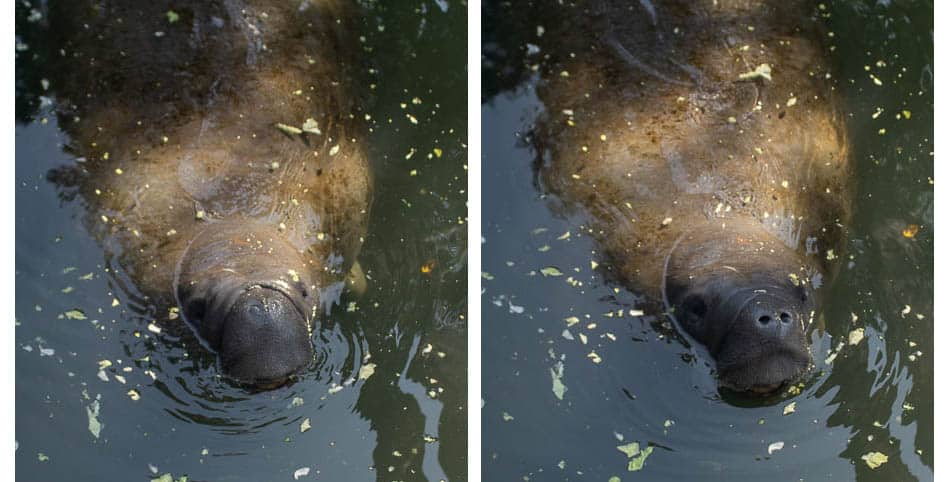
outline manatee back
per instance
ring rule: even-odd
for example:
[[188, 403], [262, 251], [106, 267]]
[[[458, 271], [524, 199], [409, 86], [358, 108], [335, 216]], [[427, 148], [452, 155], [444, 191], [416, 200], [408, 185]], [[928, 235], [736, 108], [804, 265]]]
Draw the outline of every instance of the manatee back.
[[850, 177], [844, 119], [838, 108], [834, 79], [821, 43], [822, 27], [818, 12], [795, 2], [646, 2], [638, 3], [592, 2], [585, 7], [563, 8], [562, 29], [548, 24], [543, 50], [552, 54], [545, 65], [539, 95], [547, 110], [535, 133], [543, 186], [560, 197], [570, 209], [579, 207], [589, 213], [594, 229], [623, 271], [649, 289], [659, 286], [663, 260], [676, 240], [689, 230], [719, 228], [736, 220], [757, 222], [790, 248], [809, 255], [838, 247], [843, 239], [842, 225], [849, 219]]

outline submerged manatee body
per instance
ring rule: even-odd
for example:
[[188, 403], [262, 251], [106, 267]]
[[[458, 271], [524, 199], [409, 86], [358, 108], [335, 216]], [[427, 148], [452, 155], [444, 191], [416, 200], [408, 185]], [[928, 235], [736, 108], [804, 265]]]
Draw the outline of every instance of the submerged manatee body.
[[50, 172], [67, 197], [79, 195], [88, 208], [87, 224], [158, 311], [176, 306], [207, 346], [218, 354], [223, 371], [236, 380], [262, 387], [277, 386], [315, 361], [311, 333], [320, 316], [337, 300], [365, 233], [370, 195], [370, 176], [362, 145], [362, 113], [354, 91], [358, 67], [351, 11], [336, 2], [237, 1], [231, 0], [174, 3], [109, 0], [100, 2], [53, 2], [48, 16], [52, 43], [50, 88], [56, 99], [60, 125], [69, 136], [78, 163]]
[[816, 318], [818, 288], [827, 281], [842, 250], [851, 196], [847, 138], [822, 40], [821, 10], [804, 1], [660, 1], [624, 2], [605, 0], [567, 4], [550, 3], [542, 37], [532, 38], [542, 57], [538, 95], [546, 108], [532, 139], [539, 153], [539, 182], [562, 202], [564, 210], [585, 212], [592, 232], [612, 262], [608, 269], [631, 287], [662, 303], [679, 326], [707, 348], [716, 362], [720, 385], [738, 391], [771, 392], [802, 375], [811, 364], [807, 335]]

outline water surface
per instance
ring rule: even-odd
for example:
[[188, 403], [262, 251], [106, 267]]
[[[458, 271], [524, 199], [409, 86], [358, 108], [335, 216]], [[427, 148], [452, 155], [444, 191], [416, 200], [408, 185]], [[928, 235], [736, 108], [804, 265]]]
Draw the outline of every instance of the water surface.
[[[465, 3], [442, 1], [386, 5], [367, 2], [360, 38], [374, 83], [362, 87], [371, 93], [369, 151], [376, 181], [369, 232], [359, 258], [371, 281], [366, 296], [345, 298], [316, 333], [322, 363], [289, 387], [253, 394], [222, 380], [211, 356], [190, 339], [149, 331], [149, 324], [167, 315], [145, 301], [114, 262], [115, 256], [93, 239], [83, 225], [84, 207], [77, 201], [62, 200], [45, 175], [49, 169], [76, 161], [62, 149], [70, 141], [56, 125], [55, 98], [44, 100], [43, 25], [44, 10], [17, 3], [17, 93], [16, 162], [16, 456], [18, 480], [148, 480], [166, 473], [196, 481], [293, 480], [295, 470], [310, 469], [300, 480], [463, 480], [466, 456], [465, 363], [466, 196], [465, 63]], [[373, 376], [360, 381], [358, 369], [366, 360], [376, 364]]]
[[[831, 57], [839, 72], [839, 90], [844, 93], [857, 187], [844, 270], [827, 289], [822, 315], [825, 328], [812, 334], [816, 368], [800, 392], [760, 401], [723, 396], [716, 387], [711, 363], [686, 346], [657, 312], [635, 316], [643, 298], [603, 276], [592, 263], [604, 264], [601, 250], [585, 230], [583, 215], [554, 208], [558, 201], [541, 195], [534, 182], [534, 151], [526, 140], [543, 106], [536, 94], [536, 74], [513, 75], [508, 65], [543, 63], [544, 54], [527, 45], [547, 19], [513, 22], [505, 3], [487, 2], [483, 15], [485, 50], [483, 69], [483, 237], [483, 474], [487, 480], [672, 480], [933, 480], [933, 22], [930, 2], [828, 2]], [[654, 448], [638, 472], [627, 472], [628, 457], [616, 448], [633, 442]], [[873, 451], [887, 455], [888, 462], [872, 471], [861, 457]], [[850, 332], [863, 327], [864, 339], [849, 346]], [[543, 276], [541, 268], [556, 266], [564, 276]], [[769, 446], [780, 441], [783, 448], [769, 455]], [[794, 401], [794, 412], [782, 413]]]

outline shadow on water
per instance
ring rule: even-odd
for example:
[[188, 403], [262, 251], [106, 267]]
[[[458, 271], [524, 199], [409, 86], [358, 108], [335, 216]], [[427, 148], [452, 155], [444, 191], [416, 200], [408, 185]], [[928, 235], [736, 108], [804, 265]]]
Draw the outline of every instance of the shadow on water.
[[[678, 336], [659, 310], [614, 281], [583, 215], [537, 189], [532, 166], [536, 156], [528, 137], [547, 109], [536, 93], [539, 76], [533, 72], [553, 53], [538, 50], [539, 36], [552, 30], [544, 14], [525, 22], [512, 2], [486, 2], [483, 8], [483, 229], [483, 472], [487, 479], [562, 480], [729, 480], [933, 480], [933, 22], [930, 2], [848, 2], [826, 2], [839, 87], [845, 101], [857, 187], [844, 269], [827, 289], [821, 328], [810, 334], [816, 370], [792, 391], [768, 398], [743, 398], [717, 390], [714, 367], [705, 354]], [[628, 457], [617, 448], [632, 442], [654, 447], [639, 472], [627, 472]], [[873, 451], [885, 454], [889, 461], [872, 471], [861, 457]], [[544, 276], [542, 268], [556, 267], [563, 276]]]
[[[368, 148], [376, 182], [370, 227], [359, 259], [371, 283], [365, 296], [345, 298], [313, 332], [318, 352], [314, 364], [292, 384], [272, 391], [250, 392], [221, 377], [214, 360], [189, 331], [168, 329], [165, 321], [177, 315], [149, 302], [118, 265], [118, 254], [100, 245], [87, 229], [85, 207], [79, 198], [67, 199], [45, 178], [51, 169], [77, 162], [67, 148], [73, 141], [59, 126], [50, 57], [53, 53], [44, 5], [17, 4], [16, 261], [17, 480], [147, 480], [165, 472], [195, 480], [291, 480], [299, 469], [310, 469], [301, 480], [463, 480], [465, 472], [466, 248], [465, 131], [465, 3], [439, 1], [397, 6], [365, 2], [366, 13], [358, 35], [371, 81], [365, 88], [373, 99], [367, 110]], [[369, 362], [375, 365], [371, 376], [359, 370]]]

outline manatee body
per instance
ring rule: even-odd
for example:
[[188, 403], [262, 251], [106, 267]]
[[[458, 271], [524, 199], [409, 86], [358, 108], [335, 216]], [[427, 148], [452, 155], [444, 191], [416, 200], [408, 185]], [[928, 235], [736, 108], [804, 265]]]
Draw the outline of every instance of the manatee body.
[[87, 206], [87, 225], [157, 309], [179, 306], [182, 316], [210, 349], [218, 353], [223, 371], [238, 381], [264, 386], [279, 385], [314, 361], [311, 333], [316, 322], [340, 296], [344, 278], [355, 260], [366, 229], [371, 180], [363, 148], [360, 104], [355, 92], [357, 64], [351, 12], [334, 1], [272, 1], [146, 2], [117, 0], [100, 2], [55, 2], [49, 15], [55, 53], [50, 85], [57, 101], [60, 125], [68, 134], [80, 163], [50, 173], [67, 197], [78, 194]]
[[606, 0], [563, 5], [550, 2], [551, 19], [538, 41], [543, 56], [538, 94], [546, 110], [533, 135], [539, 156], [539, 180], [545, 190], [557, 195], [567, 210], [587, 213], [592, 231], [611, 260], [609, 269], [629, 286], [664, 304], [668, 313], [715, 358], [721, 385], [739, 391], [771, 392], [802, 375], [811, 364], [806, 335], [815, 320], [818, 288], [828, 280], [842, 251], [851, 196], [848, 144], [822, 37], [821, 10], [804, 1], [659, 1], [625, 2]]

